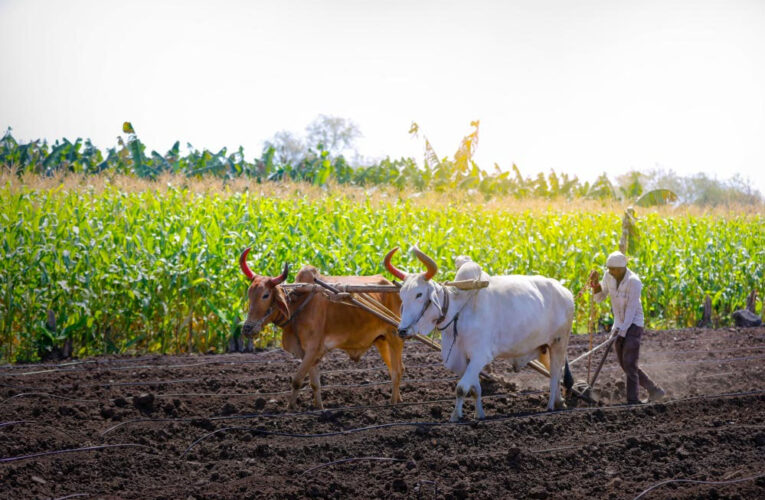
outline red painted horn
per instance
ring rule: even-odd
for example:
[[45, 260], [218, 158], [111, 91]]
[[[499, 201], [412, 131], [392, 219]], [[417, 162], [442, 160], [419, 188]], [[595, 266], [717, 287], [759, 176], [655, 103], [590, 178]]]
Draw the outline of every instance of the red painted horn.
[[396, 247], [390, 251], [385, 255], [384, 260], [384, 266], [390, 273], [396, 277], [401, 280], [405, 280], [407, 275], [403, 272], [394, 266], [391, 262], [392, 257], [399, 248], [400, 247]]
[[246, 260], [247, 256], [251, 249], [252, 248], [248, 247], [242, 253], [239, 258], [239, 264], [242, 271], [245, 276], [251, 281], [254, 279], [255, 275], [250, 269], [247, 264]]
[[416, 245], [412, 247], [412, 251], [415, 255], [426, 267], [426, 272], [423, 278], [427, 281], [431, 279], [437, 272], [438, 268], [435, 262], [421, 251], [420, 251]]
[[285, 263], [283, 271], [278, 277], [270, 278], [268, 282], [269, 286], [274, 287], [280, 284], [285, 281], [288, 275], [289, 271], [289, 264]]

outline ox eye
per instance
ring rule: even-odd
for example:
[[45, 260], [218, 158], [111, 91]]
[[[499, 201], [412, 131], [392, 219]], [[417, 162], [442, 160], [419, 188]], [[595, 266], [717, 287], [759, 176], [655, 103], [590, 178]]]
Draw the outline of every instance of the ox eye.
[[264, 294], [262, 298], [265, 299], [266, 299], [270, 296], [269, 295], [267, 292], [266, 294]]
[[419, 292], [416, 296], [416, 298], [420, 298], [422, 295], [421, 291], [420, 294]]

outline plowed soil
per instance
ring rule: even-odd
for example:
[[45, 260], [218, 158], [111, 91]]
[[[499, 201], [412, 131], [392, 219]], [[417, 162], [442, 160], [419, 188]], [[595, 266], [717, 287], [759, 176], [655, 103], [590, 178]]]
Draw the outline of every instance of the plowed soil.
[[[765, 328], [741, 329], [646, 331], [641, 352], [641, 367], [668, 392], [665, 402], [626, 407], [623, 375], [612, 352], [596, 385], [601, 389], [601, 406], [572, 405], [565, 411], [546, 413], [547, 380], [529, 369], [509, 374], [502, 362], [492, 363], [491, 370], [512, 380], [513, 384], [483, 383], [486, 421], [474, 421], [472, 402], [466, 404], [466, 419], [457, 425], [448, 423], [454, 400], [455, 377], [440, 364], [440, 354], [413, 340], [405, 346], [406, 372], [401, 387], [404, 404], [389, 406], [390, 381], [377, 352], [372, 349], [355, 364], [341, 351], [330, 352], [321, 363], [325, 411], [310, 409], [310, 387], [303, 388], [297, 412], [287, 412], [288, 382], [298, 362], [279, 349], [250, 354], [125, 357], [105, 357], [54, 364], [0, 366], [0, 495], [4, 498], [167, 498], [171, 499], [288, 498], [636, 498], [765, 498]], [[579, 336], [571, 340], [569, 360], [587, 350], [588, 338]], [[587, 376], [586, 360], [571, 367], [577, 380]]]

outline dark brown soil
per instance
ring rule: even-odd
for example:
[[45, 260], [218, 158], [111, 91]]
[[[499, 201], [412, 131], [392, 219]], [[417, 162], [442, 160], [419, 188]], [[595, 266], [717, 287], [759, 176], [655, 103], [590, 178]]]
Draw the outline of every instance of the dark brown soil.
[[[279, 350], [250, 354], [180, 356], [106, 357], [56, 364], [0, 366], [0, 497], [7, 498], [349, 498], [634, 498], [649, 489], [642, 498], [765, 498], [765, 328], [646, 332], [640, 364], [668, 393], [667, 402], [623, 407], [624, 379], [612, 353], [599, 379], [604, 407], [578, 407], [557, 413], [546, 413], [546, 380], [530, 370], [506, 374], [515, 386], [483, 383], [487, 421], [473, 421], [473, 404], [466, 404], [467, 420], [459, 424], [447, 424], [454, 402], [455, 377], [441, 366], [439, 354], [412, 340], [405, 348], [406, 375], [402, 385], [403, 405], [389, 406], [389, 379], [375, 350], [368, 352], [357, 365], [341, 352], [331, 352], [322, 362], [323, 397], [328, 410], [312, 412], [308, 387], [301, 394], [300, 413], [285, 413], [290, 377], [297, 362]], [[578, 336], [571, 341], [570, 359], [587, 349], [588, 338]], [[573, 366], [576, 379], [586, 378], [586, 361]], [[494, 362], [493, 373], [505, 373], [503, 362]], [[106, 445], [113, 447], [78, 451], [69, 450]]]

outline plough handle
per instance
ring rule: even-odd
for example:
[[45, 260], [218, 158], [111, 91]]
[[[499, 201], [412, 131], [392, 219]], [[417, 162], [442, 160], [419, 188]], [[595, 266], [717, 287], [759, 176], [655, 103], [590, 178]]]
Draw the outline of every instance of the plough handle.
[[594, 387], [595, 382], [610, 352], [611, 348], [617, 337], [613, 334], [612, 337], [607, 341], [608, 343], [605, 349], [605, 351], [593, 375], [593, 379], [588, 383], [591, 388]]
[[569, 365], [572, 366], [576, 363], [583, 359], [583, 358], [588, 357], [595, 353], [597, 351], [609, 344], [611, 340], [610, 338], [600, 344], [596, 346], [590, 350], [582, 354], [573, 360], [569, 362]]

